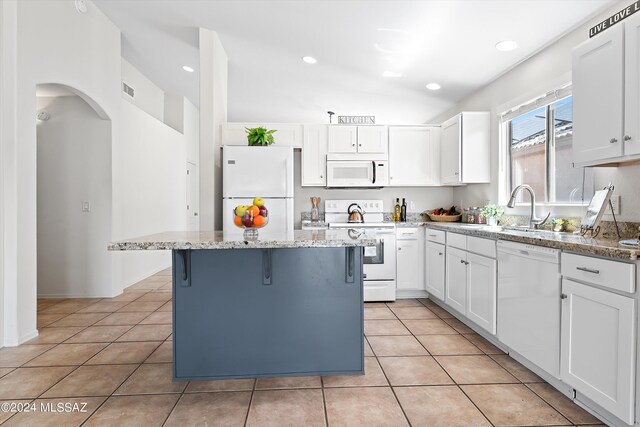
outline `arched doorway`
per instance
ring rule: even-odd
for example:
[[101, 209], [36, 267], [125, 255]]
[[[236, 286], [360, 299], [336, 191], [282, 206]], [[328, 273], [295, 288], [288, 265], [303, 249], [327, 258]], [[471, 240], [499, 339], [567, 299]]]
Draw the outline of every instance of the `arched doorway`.
[[111, 156], [112, 124], [105, 112], [88, 96], [68, 86], [56, 84], [41, 84], [36, 87], [37, 105], [37, 297], [62, 298], [111, 296], [112, 263], [106, 247], [111, 237], [112, 211], [112, 165]]

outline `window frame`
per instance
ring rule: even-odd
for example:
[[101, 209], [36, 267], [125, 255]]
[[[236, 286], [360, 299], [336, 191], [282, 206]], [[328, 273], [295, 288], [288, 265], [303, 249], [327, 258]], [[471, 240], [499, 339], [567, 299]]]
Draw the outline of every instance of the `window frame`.
[[[586, 199], [575, 203], [550, 201], [552, 194], [555, 190], [554, 184], [556, 179], [555, 173], [551, 174], [551, 169], [554, 164], [555, 144], [556, 139], [555, 132], [549, 132], [550, 129], [554, 129], [555, 117], [555, 112], [551, 105], [557, 102], [573, 96], [571, 82], [554, 90], [547, 92], [543, 95], [530, 99], [511, 108], [503, 110], [504, 112], [498, 115], [499, 125], [499, 136], [501, 165], [500, 170], [500, 200], [506, 202], [510, 197], [513, 186], [511, 146], [512, 136], [511, 121], [516, 118], [542, 107], [545, 107], [545, 172], [544, 195], [537, 195], [539, 200], [535, 200], [538, 206], [577, 208], [587, 207], [590, 201]], [[517, 207], [529, 206], [529, 202], [516, 202]]]

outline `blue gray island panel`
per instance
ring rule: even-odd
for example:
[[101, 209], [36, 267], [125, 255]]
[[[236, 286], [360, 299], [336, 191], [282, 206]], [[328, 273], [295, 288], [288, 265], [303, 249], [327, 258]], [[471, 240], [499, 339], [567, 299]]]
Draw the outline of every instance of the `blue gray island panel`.
[[[343, 248], [257, 249], [219, 251], [201, 250], [174, 251], [174, 374], [177, 379], [246, 378], [269, 376], [349, 374], [363, 373], [363, 328], [362, 247]], [[184, 274], [185, 261], [188, 271]]]
[[111, 243], [109, 250], [172, 250], [173, 270], [173, 322], [174, 378], [179, 379], [213, 379], [319, 375], [364, 374], [363, 287], [363, 247], [377, 245], [378, 239], [369, 235], [365, 237], [344, 230], [298, 231], [278, 235], [265, 233], [261, 231], [260, 238], [247, 242], [237, 235], [225, 235], [220, 232], [172, 232]]

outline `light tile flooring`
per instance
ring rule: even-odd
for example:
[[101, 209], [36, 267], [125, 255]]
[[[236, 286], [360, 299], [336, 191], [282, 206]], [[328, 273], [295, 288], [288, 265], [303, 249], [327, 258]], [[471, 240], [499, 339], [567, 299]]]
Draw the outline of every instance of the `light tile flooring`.
[[[79, 425], [92, 426], [316, 426], [534, 426], [599, 424], [598, 420], [581, 409], [525, 368], [428, 300], [403, 300], [392, 303], [368, 303], [365, 309], [365, 376], [301, 377], [186, 382], [172, 382], [171, 294], [170, 271], [164, 271], [130, 287], [120, 296], [110, 299], [38, 300], [38, 337], [19, 347], [0, 349], [0, 422], [6, 425], [69, 426]], [[41, 403], [86, 404], [85, 412], [41, 412]], [[10, 412], [4, 404], [36, 403], [37, 412]]]

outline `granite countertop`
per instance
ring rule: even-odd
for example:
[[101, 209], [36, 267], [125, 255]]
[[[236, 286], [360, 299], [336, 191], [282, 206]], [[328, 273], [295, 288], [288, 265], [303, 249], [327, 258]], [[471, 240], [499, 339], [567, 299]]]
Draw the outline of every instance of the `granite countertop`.
[[296, 230], [280, 233], [264, 230], [259, 230], [259, 238], [247, 241], [243, 239], [242, 232], [225, 234], [221, 231], [207, 232], [168, 232], [114, 242], [108, 244], [108, 249], [112, 251], [135, 250], [177, 250], [200, 249], [234, 249], [257, 248], [302, 248], [325, 247], [348, 247], [375, 246], [379, 241], [374, 232], [369, 232], [365, 235], [357, 235], [346, 230]]
[[633, 261], [637, 260], [640, 254], [640, 248], [626, 247], [619, 244], [617, 239], [596, 238], [584, 237], [579, 234], [554, 232], [541, 230], [535, 231], [523, 231], [477, 225], [457, 223], [422, 222], [425, 227], [464, 234], [479, 237], [503, 240], [535, 245], [592, 255]]

